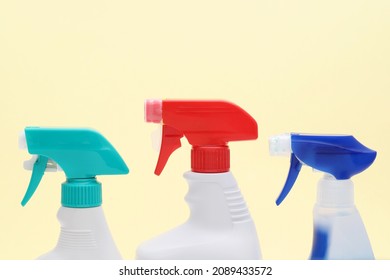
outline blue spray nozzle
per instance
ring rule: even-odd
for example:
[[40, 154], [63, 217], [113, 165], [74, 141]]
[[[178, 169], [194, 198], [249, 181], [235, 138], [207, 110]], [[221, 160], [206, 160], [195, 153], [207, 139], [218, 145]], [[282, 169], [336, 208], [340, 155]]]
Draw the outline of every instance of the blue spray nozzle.
[[[69, 194], [65, 199], [68, 203], [77, 207], [77, 203], [72, 201], [77, 201], [81, 198], [75, 196], [90, 193], [94, 196], [101, 196], [100, 192], [100, 184], [95, 180], [88, 185], [86, 189], [85, 183], [74, 184], [73, 179], [79, 180], [93, 179], [98, 175], [105, 175], [126, 174], [130, 171], [127, 166], [115, 148], [98, 132], [94, 130], [86, 128], [56, 128], [26, 127], [22, 139], [21, 147], [26, 146], [29, 153], [37, 156], [32, 164], [32, 174], [28, 188], [22, 202], [23, 207], [27, 203], [34, 193], [38, 186], [45, 172], [49, 169], [50, 165], [57, 164], [65, 173], [68, 180], [72, 180], [73, 183], [63, 184], [63, 190], [66, 189]], [[70, 187], [84, 188], [84, 192], [76, 192]]]
[[291, 155], [290, 162], [290, 166], [288, 175], [284, 186], [276, 201], [276, 205], [280, 205], [285, 198], [289, 193], [293, 186], [298, 176], [302, 166], [302, 163], [297, 159], [293, 153]]
[[290, 167], [287, 179], [281, 193], [277, 199], [275, 204], [279, 205], [286, 197], [292, 188], [299, 174], [302, 164], [307, 165], [315, 169], [332, 175], [338, 180], [343, 180], [348, 179], [366, 169], [372, 164], [376, 157], [376, 152], [366, 147], [359, 142], [351, 135], [328, 135], [298, 134], [293, 133], [276, 136], [270, 138], [270, 152], [272, 155], [291, 154]]

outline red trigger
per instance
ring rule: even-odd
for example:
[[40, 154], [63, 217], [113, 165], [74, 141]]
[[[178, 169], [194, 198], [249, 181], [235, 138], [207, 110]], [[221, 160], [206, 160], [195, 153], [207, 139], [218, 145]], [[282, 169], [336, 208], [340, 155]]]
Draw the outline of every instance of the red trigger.
[[167, 125], [163, 125], [162, 132], [162, 140], [159, 157], [158, 160], [154, 174], [155, 173], [156, 175], [160, 175], [164, 168], [171, 154], [177, 149], [181, 147], [181, 143], [180, 139], [183, 137], [183, 133], [172, 127]]

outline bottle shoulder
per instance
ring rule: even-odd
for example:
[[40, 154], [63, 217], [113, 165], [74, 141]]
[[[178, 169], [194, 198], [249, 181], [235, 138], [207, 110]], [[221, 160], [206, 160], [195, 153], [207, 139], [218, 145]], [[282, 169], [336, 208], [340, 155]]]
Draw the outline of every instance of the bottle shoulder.
[[188, 171], [183, 174], [183, 177], [187, 180], [191, 181], [208, 182], [217, 182], [223, 184], [237, 184], [236, 180], [232, 172], [231, 171], [220, 173], [201, 173], [190, 171]]

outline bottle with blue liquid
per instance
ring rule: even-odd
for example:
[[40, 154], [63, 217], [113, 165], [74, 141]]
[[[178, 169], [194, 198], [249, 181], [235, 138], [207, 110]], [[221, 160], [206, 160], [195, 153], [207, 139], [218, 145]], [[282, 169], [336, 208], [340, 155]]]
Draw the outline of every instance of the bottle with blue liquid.
[[318, 171], [323, 172], [324, 175], [317, 185], [317, 199], [314, 209], [314, 227], [312, 251], [310, 256], [311, 260], [321, 260], [330, 259], [334, 260], [349, 259], [374, 259], [374, 254], [362, 219], [354, 203], [354, 187], [351, 177], [365, 170], [372, 164], [376, 157], [376, 152], [364, 146], [351, 135], [322, 135], [300, 134], [291, 133], [270, 137], [269, 142], [271, 155], [290, 155], [290, 169], [283, 189], [276, 201], [277, 206], [286, 198], [293, 186], [303, 165], [307, 165]]

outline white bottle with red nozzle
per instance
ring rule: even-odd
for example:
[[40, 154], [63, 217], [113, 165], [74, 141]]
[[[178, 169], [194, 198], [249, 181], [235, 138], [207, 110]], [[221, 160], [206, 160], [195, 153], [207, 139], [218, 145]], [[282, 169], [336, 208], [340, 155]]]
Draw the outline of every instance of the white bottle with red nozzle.
[[145, 105], [145, 117], [147, 122], [162, 123], [162, 139], [160, 153], [155, 172], [156, 176], [161, 173], [170, 155], [181, 146], [180, 140], [184, 135], [192, 146], [191, 157], [191, 171], [186, 172], [184, 176], [189, 186], [189, 190], [185, 198], [190, 208], [190, 217], [181, 225], [140, 245], [137, 250], [136, 259], [261, 259], [261, 254], [256, 229], [244, 199], [232, 174], [229, 170], [230, 164], [230, 154], [227, 144], [231, 141], [257, 139], [257, 123], [249, 114], [239, 107], [229, 102], [222, 101], [146, 100]]

